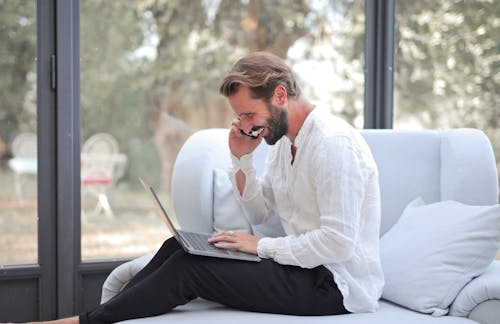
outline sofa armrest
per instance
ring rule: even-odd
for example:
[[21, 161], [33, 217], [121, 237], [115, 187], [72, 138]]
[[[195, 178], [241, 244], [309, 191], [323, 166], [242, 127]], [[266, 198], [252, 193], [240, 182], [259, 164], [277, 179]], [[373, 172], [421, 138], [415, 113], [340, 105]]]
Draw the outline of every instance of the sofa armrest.
[[[213, 232], [213, 170], [217, 168], [227, 170], [232, 166], [228, 142], [229, 129], [213, 128], [197, 131], [189, 137], [182, 147], [178, 154], [174, 165], [172, 177], [172, 202], [180, 227], [184, 230], [206, 233]], [[268, 145], [263, 141], [253, 152], [253, 160], [258, 176], [263, 174], [265, 167], [265, 159]]]
[[483, 324], [497, 323], [499, 317], [500, 319], [500, 261], [494, 261], [485, 272], [468, 283], [460, 292], [452, 304], [450, 310], [450, 315], [466, 317], [473, 319]]
[[143, 256], [122, 264], [114, 269], [107, 278], [104, 283], [102, 288], [101, 303], [106, 302], [122, 290], [129, 281], [152, 259], [156, 252], [152, 252]]
[[498, 321], [500, 314], [500, 299], [490, 299], [481, 303], [474, 308], [469, 315], [468, 318], [482, 324], [494, 324], [498, 323]]

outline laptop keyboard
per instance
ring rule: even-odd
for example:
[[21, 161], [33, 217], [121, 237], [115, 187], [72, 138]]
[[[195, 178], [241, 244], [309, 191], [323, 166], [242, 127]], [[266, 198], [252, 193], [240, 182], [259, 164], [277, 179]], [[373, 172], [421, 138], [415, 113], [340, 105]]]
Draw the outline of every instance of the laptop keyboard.
[[212, 252], [223, 253], [228, 254], [229, 252], [223, 249], [215, 247], [214, 245], [207, 242], [211, 235], [191, 232], [178, 231], [179, 233], [185, 241], [189, 242], [192, 247], [200, 251]]

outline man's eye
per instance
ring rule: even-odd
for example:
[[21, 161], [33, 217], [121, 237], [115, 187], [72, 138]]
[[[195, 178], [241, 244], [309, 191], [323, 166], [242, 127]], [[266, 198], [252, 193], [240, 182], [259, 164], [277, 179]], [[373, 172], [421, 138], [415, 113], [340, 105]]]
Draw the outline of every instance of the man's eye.
[[244, 114], [240, 114], [239, 117], [240, 120], [247, 119], [251, 119], [253, 117], [253, 113], [242, 113]]

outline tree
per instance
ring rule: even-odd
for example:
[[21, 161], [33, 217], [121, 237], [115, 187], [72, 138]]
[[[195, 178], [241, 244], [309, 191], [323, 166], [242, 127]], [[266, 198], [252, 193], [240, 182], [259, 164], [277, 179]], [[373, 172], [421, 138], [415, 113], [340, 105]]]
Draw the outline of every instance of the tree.
[[151, 136], [151, 127], [148, 122], [150, 113], [144, 97], [153, 80], [151, 73], [153, 57], [143, 55], [139, 50], [145, 46], [150, 46], [151, 38], [155, 27], [151, 17], [147, 15], [135, 1], [115, 1], [89, 0], [81, 2], [80, 28], [81, 68], [81, 137], [82, 143], [95, 133], [104, 132], [111, 134], [118, 140], [121, 152], [126, 154], [128, 158], [126, 173], [123, 180], [133, 179], [132, 184], [140, 174], [150, 180], [155, 185], [159, 185], [159, 181], [153, 181], [160, 170], [160, 164], [153, 148]]
[[32, 92], [35, 84], [34, 75], [36, 68], [36, 10], [34, 2], [0, 0], [0, 98], [0, 141], [9, 142], [16, 133], [23, 131], [36, 131], [36, 111], [28, 108], [32, 106], [26, 105], [27, 93]]
[[[209, 127], [228, 127], [232, 118], [226, 100], [217, 93], [222, 75], [236, 59], [249, 52], [259, 50], [272, 51], [296, 67], [306, 61], [329, 63], [332, 79], [316, 80], [311, 85], [304, 83], [303, 88], [306, 98], [326, 103], [337, 114], [357, 125], [363, 108], [364, 1], [360, 0], [238, 0], [161, 0], [123, 1], [85, 0], [81, 4], [82, 140], [96, 132], [105, 131], [116, 136], [123, 151], [141, 158], [143, 146], [153, 145], [161, 160], [164, 187], [168, 190], [173, 162], [182, 143], [194, 130]], [[427, 128], [456, 127], [475, 127], [487, 130], [500, 128], [499, 68], [500, 38], [499, 26], [500, 2], [485, 0], [445, 0], [441, 1], [423, 0], [419, 1], [397, 1], [396, 6], [395, 78], [395, 116], [397, 125], [410, 121]], [[35, 70], [34, 58], [36, 54], [34, 3], [0, 0], [0, 69], [0, 136], [6, 139], [18, 130], [34, 130], [36, 118], [27, 105], [35, 85], [31, 77]], [[139, 52], [145, 48], [153, 49], [153, 55], [145, 56]], [[500, 131], [493, 141], [500, 146]], [[318, 84], [329, 90], [318, 93]]]
[[397, 36], [395, 72], [395, 119], [401, 125], [409, 121], [427, 128], [446, 128], [465, 127], [480, 128], [490, 137], [500, 169], [500, 25], [497, 20], [500, 15], [500, 2], [484, 0], [469, 1], [459, 0], [433, 1], [397, 1], [396, 30]]
[[431, 128], [454, 127], [474, 127], [486, 130], [500, 128], [500, 94], [499, 78], [500, 28], [497, 21], [500, 14], [500, 3], [493, 1], [474, 1], [450, 0], [437, 2], [428, 0], [415, 2], [402, 1], [397, 3], [397, 37], [395, 73], [395, 97], [397, 118], [402, 120], [411, 118], [415, 119], [425, 127]]
[[[203, 1], [172, 1], [158, 0], [151, 2], [147, 9], [151, 11], [156, 21], [159, 37], [156, 80], [148, 95], [148, 101], [153, 107], [153, 122], [155, 129], [155, 145], [162, 159], [164, 184], [168, 191], [174, 161], [180, 146], [194, 129], [210, 127], [227, 127], [232, 119], [226, 100], [219, 95], [217, 87], [221, 80], [223, 74], [238, 57], [247, 52], [259, 50], [268, 50], [285, 57], [289, 47], [299, 38], [305, 35], [304, 16], [307, 12], [307, 1], [276, 1], [272, 2], [259, 0], [241, 1], [222, 0], [218, 5], [213, 20], [209, 16]], [[282, 9], [281, 15], [273, 14], [276, 5]]]

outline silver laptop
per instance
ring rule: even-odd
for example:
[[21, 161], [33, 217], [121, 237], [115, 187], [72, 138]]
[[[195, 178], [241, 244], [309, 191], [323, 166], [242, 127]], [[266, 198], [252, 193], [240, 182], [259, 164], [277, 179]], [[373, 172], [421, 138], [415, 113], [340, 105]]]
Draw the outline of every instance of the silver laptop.
[[213, 235], [206, 233], [199, 233], [184, 231], [176, 229], [174, 225], [160, 201], [156, 193], [152, 187], [146, 183], [143, 179], [138, 177], [145, 189], [151, 197], [159, 212], [163, 214], [166, 220], [166, 224], [170, 231], [178, 242], [186, 252], [191, 254], [205, 256], [241, 260], [260, 262], [261, 259], [256, 255], [234, 250], [229, 250], [215, 247], [215, 246], [207, 241]]

